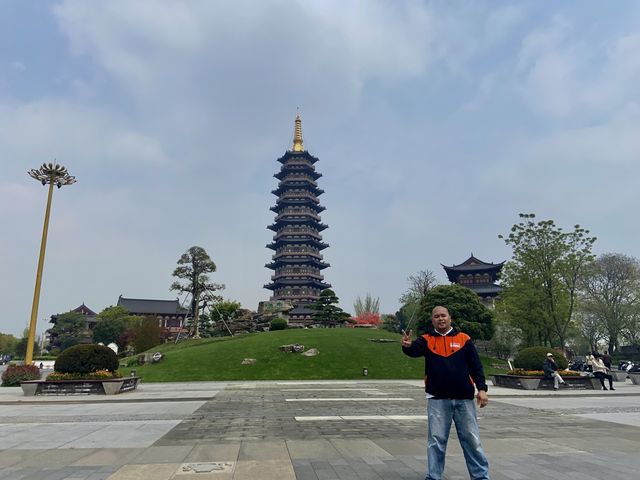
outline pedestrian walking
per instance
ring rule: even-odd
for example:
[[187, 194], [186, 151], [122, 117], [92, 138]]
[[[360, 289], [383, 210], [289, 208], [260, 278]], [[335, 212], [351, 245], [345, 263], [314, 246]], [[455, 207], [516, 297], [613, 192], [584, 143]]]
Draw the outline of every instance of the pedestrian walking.
[[447, 308], [439, 305], [433, 309], [431, 318], [433, 330], [412, 341], [410, 332], [403, 332], [402, 349], [405, 354], [411, 357], [425, 357], [425, 388], [427, 400], [428, 431], [427, 446], [427, 472], [425, 480], [441, 480], [444, 470], [447, 445], [452, 421], [454, 422], [469, 474], [473, 480], [490, 480], [488, 461], [481, 445], [474, 398], [477, 389], [476, 402], [481, 409], [488, 404], [487, 387], [481, 362], [475, 346], [468, 335], [451, 327], [452, 320]]

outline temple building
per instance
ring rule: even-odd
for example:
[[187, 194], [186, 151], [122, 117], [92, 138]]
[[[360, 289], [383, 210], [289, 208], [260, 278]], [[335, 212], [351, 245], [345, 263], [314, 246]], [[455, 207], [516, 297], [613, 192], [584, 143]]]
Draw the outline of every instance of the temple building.
[[126, 298], [120, 295], [116, 305], [125, 308], [131, 315], [158, 319], [157, 320], [161, 330], [161, 334], [163, 338], [173, 338], [179, 334], [184, 333], [186, 318], [190, 310], [182, 307], [177, 299], [173, 300], [142, 299], [136, 298]]
[[450, 266], [442, 265], [447, 275], [450, 282], [469, 288], [479, 295], [484, 304], [488, 307], [493, 308], [495, 299], [502, 291], [502, 287], [496, 284], [499, 275], [505, 261], [497, 264], [484, 262], [473, 256], [473, 252], [470, 257], [461, 264]]
[[282, 164], [280, 171], [273, 176], [279, 180], [278, 187], [271, 192], [278, 197], [276, 205], [270, 208], [276, 214], [274, 223], [266, 227], [275, 232], [272, 242], [266, 247], [274, 251], [271, 263], [264, 265], [274, 271], [270, 283], [263, 287], [273, 292], [270, 301], [283, 301], [291, 304], [295, 307], [288, 312], [289, 324], [310, 325], [312, 312], [307, 306], [317, 300], [322, 290], [330, 288], [330, 284], [324, 282], [322, 270], [330, 266], [324, 262], [321, 251], [329, 246], [322, 241], [320, 232], [329, 227], [321, 222], [320, 212], [326, 209], [320, 205], [318, 197], [323, 193], [316, 182], [322, 175], [315, 170], [315, 163], [319, 160], [304, 149], [300, 116], [296, 115], [292, 150], [287, 151], [278, 161]]

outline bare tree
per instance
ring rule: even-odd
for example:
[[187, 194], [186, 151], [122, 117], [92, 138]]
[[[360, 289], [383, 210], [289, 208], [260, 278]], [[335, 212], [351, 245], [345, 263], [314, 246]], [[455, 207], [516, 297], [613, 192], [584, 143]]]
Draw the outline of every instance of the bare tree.
[[591, 264], [582, 278], [580, 286], [582, 295], [582, 311], [592, 316], [600, 322], [606, 334], [609, 352], [613, 352], [619, 345], [619, 335], [637, 316], [640, 305], [640, 264], [637, 259], [623, 254], [609, 253], [600, 256]]
[[402, 305], [419, 303], [426, 294], [433, 288], [438, 285], [435, 274], [429, 270], [421, 270], [415, 274], [408, 277], [409, 287], [405, 293], [403, 293], [399, 300]]

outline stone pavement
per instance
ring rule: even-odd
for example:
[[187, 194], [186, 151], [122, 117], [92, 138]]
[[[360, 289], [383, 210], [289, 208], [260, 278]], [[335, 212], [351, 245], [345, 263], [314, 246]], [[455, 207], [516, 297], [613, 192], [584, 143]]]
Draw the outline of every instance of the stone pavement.
[[[0, 480], [202, 480], [241, 480], [424, 479], [426, 422], [424, 393], [420, 381], [394, 381], [290, 382], [217, 382], [142, 384], [138, 391], [114, 396], [23, 397], [20, 388], [0, 388]], [[553, 480], [640, 479], [640, 385], [616, 383], [616, 391], [523, 391], [491, 387], [489, 407], [478, 411], [482, 441], [490, 461], [493, 480], [549, 479]], [[445, 480], [467, 479], [466, 467], [453, 430], [448, 451]]]

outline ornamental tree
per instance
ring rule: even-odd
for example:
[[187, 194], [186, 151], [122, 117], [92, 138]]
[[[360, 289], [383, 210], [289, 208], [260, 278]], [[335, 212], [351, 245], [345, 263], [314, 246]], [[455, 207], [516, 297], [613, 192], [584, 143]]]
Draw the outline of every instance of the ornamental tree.
[[321, 292], [317, 301], [307, 307], [313, 311], [312, 318], [317, 323], [326, 326], [334, 325], [338, 323], [342, 323], [347, 321], [350, 319], [350, 315], [342, 310], [343, 309], [338, 306], [339, 300], [334, 291], [330, 289], [326, 289]]
[[519, 214], [521, 219], [520, 223], [513, 225], [507, 237], [499, 235], [513, 251], [513, 257], [503, 268], [502, 283], [504, 289], [502, 297], [507, 309], [511, 306], [513, 310], [525, 313], [530, 309], [534, 315], [511, 319], [514, 325], [522, 324], [523, 320], [535, 323], [544, 342], [564, 347], [568, 328], [573, 318], [578, 293], [579, 279], [595, 256], [591, 253], [596, 238], [589, 235], [590, 231], [575, 224], [573, 231], [565, 232], [551, 220], [536, 221], [535, 214]]
[[214, 292], [225, 288], [224, 284], [218, 284], [210, 282], [208, 274], [216, 272], [216, 266], [207, 253], [202, 247], [193, 246], [182, 255], [178, 261], [178, 267], [174, 270], [173, 274], [178, 280], [172, 283], [170, 290], [187, 293], [191, 296], [190, 309], [190, 314], [192, 321], [192, 334], [197, 337], [199, 324], [198, 319], [200, 312], [206, 307], [207, 303], [221, 300], [222, 299]]

